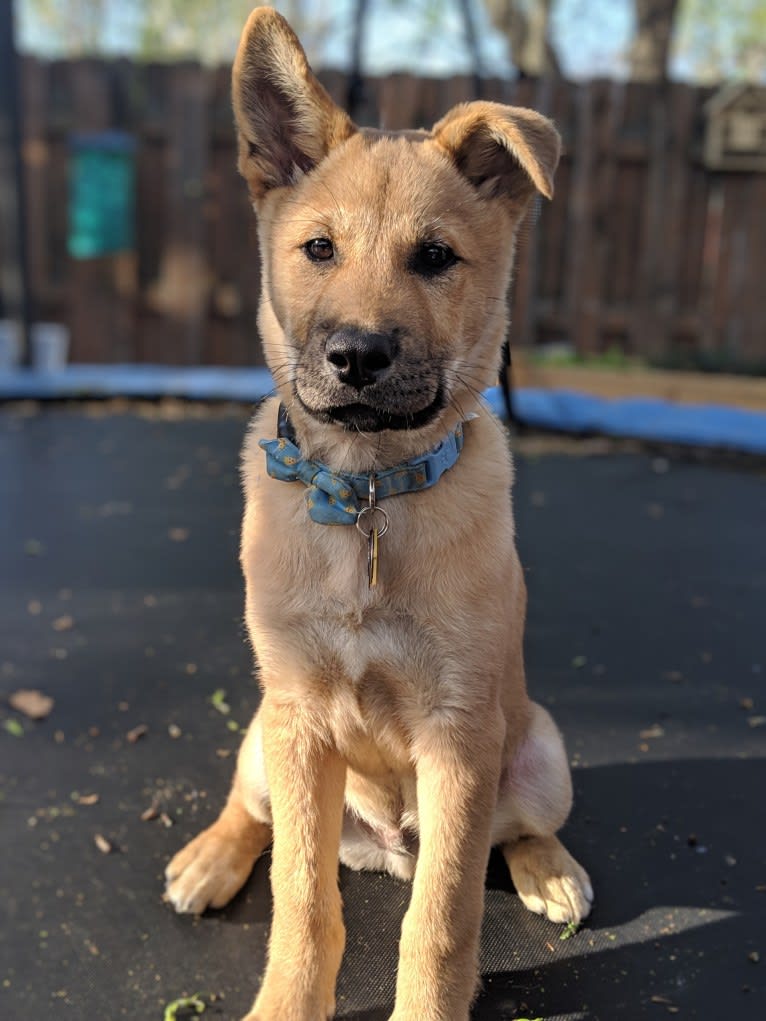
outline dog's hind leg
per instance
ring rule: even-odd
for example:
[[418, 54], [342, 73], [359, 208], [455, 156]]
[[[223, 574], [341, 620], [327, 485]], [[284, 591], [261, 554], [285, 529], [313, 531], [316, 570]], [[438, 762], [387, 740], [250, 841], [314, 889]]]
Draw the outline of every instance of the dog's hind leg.
[[541, 706], [533, 705], [531, 726], [525, 739], [510, 763], [507, 784], [501, 795], [494, 825], [493, 844], [499, 842], [521, 900], [529, 910], [546, 916], [554, 922], [578, 922], [589, 914], [593, 899], [591, 882], [586, 872], [574, 859], [555, 835], [568, 816], [572, 799], [571, 778], [562, 739], [550, 715]]
[[179, 913], [200, 914], [209, 907], [220, 908], [227, 904], [245, 883], [258, 857], [271, 842], [272, 837], [268, 793], [263, 766], [260, 723], [257, 714], [251, 724], [240, 751], [236, 776], [228, 800], [218, 819], [176, 854], [166, 869], [167, 898]]

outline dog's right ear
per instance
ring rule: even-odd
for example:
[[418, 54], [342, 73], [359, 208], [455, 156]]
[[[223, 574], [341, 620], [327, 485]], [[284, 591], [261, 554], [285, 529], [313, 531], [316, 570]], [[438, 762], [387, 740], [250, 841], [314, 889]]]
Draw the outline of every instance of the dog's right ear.
[[247, 180], [252, 198], [258, 200], [270, 189], [292, 184], [302, 174], [317, 165], [331, 149], [354, 133], [356, 129], [348, 116], [336, 106], [312, 72], [300, 43], [285, 19], [271, 7], [259, 7], [252, 12], [243, 31], [233, 69], [232, 94], [239, 148], [238, 169]]

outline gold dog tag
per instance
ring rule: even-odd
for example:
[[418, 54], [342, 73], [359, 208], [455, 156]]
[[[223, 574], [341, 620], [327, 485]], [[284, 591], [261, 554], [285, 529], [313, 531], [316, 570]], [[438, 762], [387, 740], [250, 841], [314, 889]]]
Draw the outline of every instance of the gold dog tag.
[[[378, 580], [379, 541], [388, 529], [388, 517], [385, 511], [377, 506], [374, 473], [369, 476], [369, 492], [368, 505], [362, 508], [357, 517], [356, 524], [357, 529], [367, 538], [367, 551], [368, 583], [370, 588], [377, 586]], [[379, 513], [382, 519], [382, 525], [379, 529], [376, 525], [376, 517]], [[369, 516], [369, 528], [365, 528], [365, 520]]]
[[370, 531], [368, 538], [368, 580], [370, 588], [377, 586], [378, 572], [379, 534], [378, 529], [373, 526]]

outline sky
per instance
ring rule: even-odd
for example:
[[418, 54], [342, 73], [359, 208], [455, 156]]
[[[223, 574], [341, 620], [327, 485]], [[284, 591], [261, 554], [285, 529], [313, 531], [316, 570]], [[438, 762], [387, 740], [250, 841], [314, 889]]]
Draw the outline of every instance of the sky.
[[[364, 45], [364, 67], [368, 74], [380, 74], [400, 70], [437, 76], [471, 72], [470, 55], [465, 41], [459, 3], [455, 0], [447, 0], [440, 4], [439, 31], [428, 34], [419, 15], [424, 3], [389, 0], [373, 0]], [[557, 0], [551, 31], [566, 75], [575, 78], [603, 75], [620, 76], [624, 71], [624, 54], [632, 33], [633, 9], [631, 0], [610, 0], [596, 3], [585, 0]], [[316, 66], [347, 66], [350, 47], [350, 12], [353, 0], [307, 0], [307, 4], [331, 11], [337, 29], [312, 57]], [[481, 0], [472, 0], [483, 60], [487, 73], [504, 75], [511, 71], [505, 40], [492, 27]], [[19, 44], [23, 50], [52, 55], [60, 53], [60, 40], [46, 31], [35, 16], [30, 0], [16, 0]], [[109, 5], [110, 15], [106, 36], [106, 49], [113, 53], [129, 53], [135, 48], [136, 32], [135, 5], [129, 0], [114, 0]], [[233, 57], [237, 33], [233, 27], [229, 54], [224, 59]], [[212, 8], [217, 3], [224, 14], [226, 0], [209, 0]]]

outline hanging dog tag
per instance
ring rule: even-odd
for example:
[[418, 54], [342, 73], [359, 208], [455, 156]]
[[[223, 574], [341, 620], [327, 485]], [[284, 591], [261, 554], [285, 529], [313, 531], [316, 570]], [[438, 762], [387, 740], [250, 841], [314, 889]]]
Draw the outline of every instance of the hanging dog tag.
[[379, 540], [379, 531], [373, 526], [369, 532], [368, 541], [368, 580], [370, 588], [377, 586], [378, 566]]
[[[379, 540], [388, 529], [388, 517], [385, 511], [376, 504], [375, 478], [374, 474], [369, 475], [369, 492], [368, 505], [362, 508], [357, 517], [356, 524], [357, 529], [367, 538], [367, 551], [368, 583], [370, 588], [376, 587], [378, 580]], [[378, 515], [383, 522], [379, 528], [377, 524]]]

